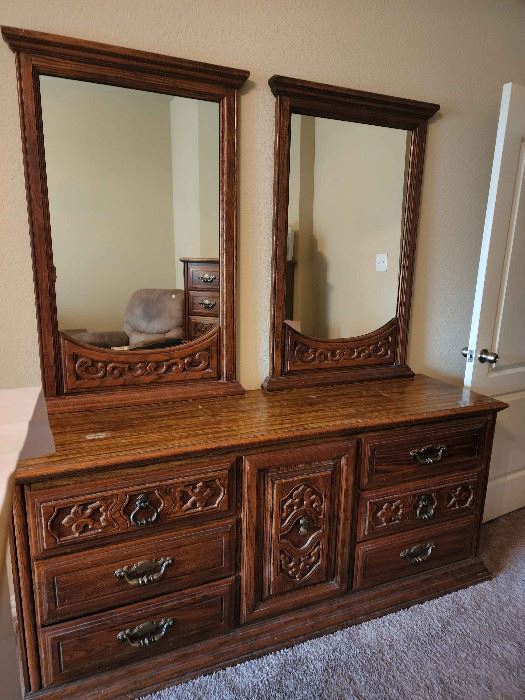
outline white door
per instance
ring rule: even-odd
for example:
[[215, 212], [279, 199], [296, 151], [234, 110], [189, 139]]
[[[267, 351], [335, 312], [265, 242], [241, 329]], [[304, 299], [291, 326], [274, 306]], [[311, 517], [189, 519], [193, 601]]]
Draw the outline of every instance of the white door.
[[[475, 296], [465, 375], [465, 385], [481, 393], [495, 397], [510, 404], [509, 408], [498, 414], [484, 518], [488, 520], [525, 505], [525, 176], [525, 87], [510, 82], [503, 86], [503, 91]], [[490, 353], [496, 353], [499, 357], [494, 364]]]

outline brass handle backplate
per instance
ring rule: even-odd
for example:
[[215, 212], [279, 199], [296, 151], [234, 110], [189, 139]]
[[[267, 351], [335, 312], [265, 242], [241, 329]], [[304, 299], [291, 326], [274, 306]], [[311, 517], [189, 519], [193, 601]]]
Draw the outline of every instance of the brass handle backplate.
[[[148, 496], [145, 494], [140, 494], [136, 499], [134, 509], [129, 517], [132, 524], [140, 527], [155, 523], [159, 516], [160, 509], [158, 509], [150, 503]], [[145, 511], [150, 514], [141, 518], [137, 517], [141, 511]]]
[[436, 547], [434, 543], [425, 543], [419, 544], [401, 551], [400, 554], [400, 558], [408, 561], [410, 564], [415, 565], [423, 563], [429, 560]]
[[441, 462], [442, 459], [447, 450], [447, 446], [439, 444], [437, 445], [430, 444], [420, 448], [411, 450], [410, 455], [414, 461], [416, 461], [421, 464], [429, 465]]
[[215, 281], [216, 277], [215, 275], [209, 275], [208, 273], [204, 273], [198, 275], [199, 280], [204, 283], [211, 283]]
[[427, 521], [433, 518], [435, 514], [436, 502], [436, 497], [432, 494], [423, 494], [418, 497], [416, 501], [416, 517], [421, 520]]
[[141, 561], [131, 566], [126, 566], [118, 569], [113, 573], [117, 579], [124, 579], [129, 585], [136, 586], [141, 586], [153, 583], [161, 579], [167, 569], [173, 562], [172, 557], [164, 557], [157, 560], [147, 560]]
[[218, 302], [208, 299], [202, 299], [198, 302], [201, 307], [202, 307], [206, 309], [211, 309], [215, 307], [217, 303]]
[[304, 516], [299, 519], [299, 526], [298, 533], [303, 536], [308, 534], [309, 530], [313, 527], [314, 523], [308, 516]]
[[153, 621], [145, 622], [132, 629], [121, 630], [117, 635], [117, 640], [128, 643], [130, 646], [139, 648], [148, 646], [161, 640], [169, 629], [174, 626], [174, 620], [170, 618], [166, 618], [157, 622]]

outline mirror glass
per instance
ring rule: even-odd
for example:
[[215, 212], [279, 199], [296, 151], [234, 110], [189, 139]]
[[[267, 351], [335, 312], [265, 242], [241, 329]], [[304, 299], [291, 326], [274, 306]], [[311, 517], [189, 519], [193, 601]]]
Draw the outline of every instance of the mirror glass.
[[[40, 83], [53, 256], [56, 273], [56, 299], [59, 330], [81, 342], [105, 348], [131, 349], [165, 347], [188, 341], [219, 323], [219, 105], [214, 102], [178, 97], [94, 83], [42, 76]], [[185, 279], [183, 259], [189, 259], [190, 272]]]
[[286, 286], [286, 322], [304, 335], [321, 339], [349, 338], [374, 331], [392, 319], [396, 313], [405, 177], [410, 131], [297, 114], [292, 114], [291, 131]]

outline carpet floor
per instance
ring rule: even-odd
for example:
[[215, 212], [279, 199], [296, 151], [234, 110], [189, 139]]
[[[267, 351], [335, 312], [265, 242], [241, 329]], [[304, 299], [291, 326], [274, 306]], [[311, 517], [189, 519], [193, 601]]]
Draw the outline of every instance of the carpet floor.
[[481, 555], [495, 576], [492, 580], [429, 602], [280, 651], [150, 695], [148, 700], [525, 700], [525, 508], [483, 525]]

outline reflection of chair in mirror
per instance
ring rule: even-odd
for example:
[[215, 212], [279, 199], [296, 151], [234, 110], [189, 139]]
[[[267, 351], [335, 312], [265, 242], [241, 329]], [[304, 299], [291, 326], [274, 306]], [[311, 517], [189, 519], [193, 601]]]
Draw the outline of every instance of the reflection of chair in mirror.
[[68, 333], [80, 342], [104, 348], [127, 347], [131, 350], [137, 348], [145, 348], [156, 346], [162, 347], [178, 344], [184, 340], [184, 291], [179, 289], [141, 289], [134, 292], [131, 296], [126, 309], [124, 321], [124, 331], [112, 331], [90, 332], [85, 331]]

